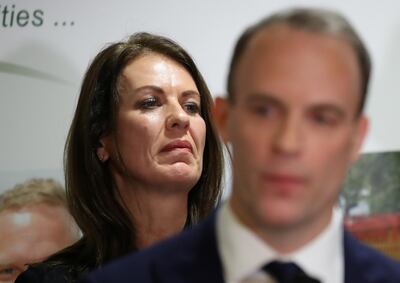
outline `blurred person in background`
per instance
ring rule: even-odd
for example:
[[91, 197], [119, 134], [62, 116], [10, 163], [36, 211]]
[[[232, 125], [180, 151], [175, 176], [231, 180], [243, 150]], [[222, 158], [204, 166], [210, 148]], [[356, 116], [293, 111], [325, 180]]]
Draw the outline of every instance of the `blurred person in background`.
[[70, 209], [82, 232], [83, 236], [81, 240], [45, 261], [30, 268], [17, 279], [17, 283], [30, 282], [75, 282], [82, 272], [96, 268], [115, 258], [148, 246], [159, 240], [173, 235], [205, 218], [215, 207], [220, 198], [223, 161], [221, 145], [211, 120], [212, 97], [197, 67], [186, 51], [175, 42], [167, 38], [146, 33], [138, 33], [126, 40], [109, 45], [96, 56], [85, 74], [77, 106], [65, 147], [65, 172], [67, 196]]
[[50, 255], [76, 242], [79, 238], [79, 230], [67, 209], [66, 198], [64, 188], [57, 182], [51, 179], [30, 179], [16, 186], [0, 195], [0, 283], [7, 283], [14, 282], [17, 276], [27, 268], [27, 264], [29, 264], [41, 261]]

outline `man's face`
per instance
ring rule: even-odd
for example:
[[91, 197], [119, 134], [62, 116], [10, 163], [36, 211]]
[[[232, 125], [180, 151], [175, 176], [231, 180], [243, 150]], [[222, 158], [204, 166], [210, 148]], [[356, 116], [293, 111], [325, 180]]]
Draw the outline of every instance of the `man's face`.
[[5, 210], [0, 213], [0, 283], [5, 283], [14, 282], [17, 276], [27, 268], [27, 264], [38, 262], [43, 260], [52, 254], [71, 244], [76, 240], [78, 235], [76, 227], [66, 209], [60, 206], [54, 206], [43, 204], [39, 204], [16, 210], [12, 209]]
[[275, 25], [264, 30], [255, 35], [238, 63], [233, 84], [234, 94], [234, 102], [224, 104], [222, 133], [225, 139], [231, 143], [233, 150], [233, 192], [230, 200], [232, 207], [242, 222], [254, 229], [273, 229], [277, 231], [309, 227], [315, 230], [322, 229], [328, 222], [348, 166], [356, 157], [367, 126], [366, 117], [356, 115], [361, 95], [361, 79], [354, 51], [345, 41], [330, 36], [298, 30], [284, 25]]

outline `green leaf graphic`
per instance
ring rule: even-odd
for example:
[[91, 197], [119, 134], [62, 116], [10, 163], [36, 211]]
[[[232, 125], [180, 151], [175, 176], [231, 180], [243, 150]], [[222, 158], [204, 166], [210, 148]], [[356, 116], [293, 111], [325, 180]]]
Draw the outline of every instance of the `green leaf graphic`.
[[20, 65], [0, 61], [0, 73], [4, 73], [11, 74], [37, 79], [48, 81], [70, 86], [75, 86], [75, 84], [67, 80], [42, 71]]

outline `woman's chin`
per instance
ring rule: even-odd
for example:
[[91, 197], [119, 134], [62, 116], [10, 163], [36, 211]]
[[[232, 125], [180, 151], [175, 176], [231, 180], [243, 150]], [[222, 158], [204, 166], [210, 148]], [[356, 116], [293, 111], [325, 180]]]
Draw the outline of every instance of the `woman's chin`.
[[192, 165], [189, 165], [185, 163], [176, 163], [174, 164], [169, 166], [165, 173], [166, 179], [170, 182], [183, 183], [190, 184], [192, 188], [195, 184], [196, 184], [200, 177], [201, 172], [202, 171]]

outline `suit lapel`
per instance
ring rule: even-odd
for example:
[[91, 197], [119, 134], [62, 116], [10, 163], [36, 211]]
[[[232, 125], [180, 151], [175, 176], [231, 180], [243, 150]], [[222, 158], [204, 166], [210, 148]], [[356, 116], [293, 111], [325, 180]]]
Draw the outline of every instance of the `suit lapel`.
[[345, 279], [345, 283], [349, 283], [360, 282], [367, 283], [371, 282], [367, 275], [369, 272], [366, 267], [363, 263], [365, 259], [364, 260], [362, 252], [362, 247], [358, 241], [348, 232], [344, 230], [344, 263]]
[[154, 282], [161, 283], [204, 283], [208, 282], [219, 283], [223, 283], [222, 267], [217, 247], [215, 227], [216, 213], [213, 213], [210, 217], [179, 238], [180, 241], [179, 246], [173, 254], [170, 254], [170, 258], [164, 258], [160, 261], [155, 263], [153, 276]]

